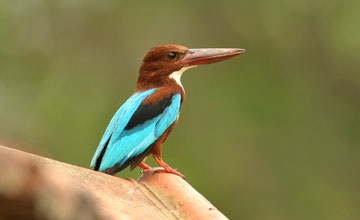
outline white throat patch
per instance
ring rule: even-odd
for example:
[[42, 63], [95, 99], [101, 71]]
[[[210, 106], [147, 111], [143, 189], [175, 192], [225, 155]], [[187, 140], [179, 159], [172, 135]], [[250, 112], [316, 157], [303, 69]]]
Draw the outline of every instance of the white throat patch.
[[170, 79], [174, 79], [177, 83], [179, 85], [183, 88], [182, 84], [180, 80], [183, 73], [185, 71], [193, 67], [196, 67], [194, 66], [190, 66], [188, 67], [184, 67], [181, 69], [170, 74], [169, 77]]

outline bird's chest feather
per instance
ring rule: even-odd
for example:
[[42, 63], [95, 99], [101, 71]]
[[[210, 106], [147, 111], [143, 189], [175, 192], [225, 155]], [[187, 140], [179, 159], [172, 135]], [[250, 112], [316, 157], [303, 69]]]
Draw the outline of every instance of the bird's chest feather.
[[185, 93], [183, 87], [179, 85], [174, 81], [171, 85], [158, 88], [157, 88], [155, 92], [143, 100], [142, 105], [152, 104], [156, 104], [160, 106], [162, 106], [170, 103], [171, 100], [169, 98], [176, 94], [178, 94], [181, 96], [180, 103], [180, 109], [182, 105], [185, 98]]

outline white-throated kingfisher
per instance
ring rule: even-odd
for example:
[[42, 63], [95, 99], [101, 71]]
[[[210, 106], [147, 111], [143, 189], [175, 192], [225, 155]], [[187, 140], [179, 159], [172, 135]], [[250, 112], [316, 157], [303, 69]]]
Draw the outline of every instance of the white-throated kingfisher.
[[192, 67], [226, 60], [244, 53], [245, 49], [189, 49], [183, 46], [177, 45], [163, 45], [152, 48], [146, 55], [140, 69], [135, 90], [131, 97], [125, 102], [115, 114], [111, 120], [100, 142], [91, 162], [91, 168], [93, 165], [95, 170], [104, 172], [112, 175], [124, 169], [129, 166], [131, 170], [138, 166], [145, 170], [152, 168], [143, 162], [148, 155], [152, 154], [155, 160], [164, 170], [159, 171], [176, 174], [184, 179], [183, 175], [163, 162], [161, 155], [161, 146], [177, 123], [182, 105], [185, 98], [185, 94], [184, 89], [180, 81], [181, 76], [184, 71]]

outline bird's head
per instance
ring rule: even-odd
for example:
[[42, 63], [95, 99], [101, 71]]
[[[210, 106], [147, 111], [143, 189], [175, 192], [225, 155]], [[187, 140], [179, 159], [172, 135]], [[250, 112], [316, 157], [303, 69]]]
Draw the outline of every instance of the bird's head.
[[140, 70], [138, 80], [138, 87], [157, 86], [161, 86], [168, 81], [173, 79], [179, 83], [181, 75], [185, 70], [199, 65], [208, 64], [221, 61], [226, 60], [239, 55], [245, 52], [245, 49], [227, 48], [195, 49], [189, 49], [183, 46], [177, 45], [162, 45], [153, 48], [147, 53], [143, 60]]

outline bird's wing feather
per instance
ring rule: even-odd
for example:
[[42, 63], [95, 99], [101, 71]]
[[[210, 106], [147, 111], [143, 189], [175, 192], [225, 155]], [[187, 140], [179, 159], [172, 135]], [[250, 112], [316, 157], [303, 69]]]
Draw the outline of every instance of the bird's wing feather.
[[133, 113], [127, 124], [121, 129], [116, 128], [111, 137], [101, 162], [99, 171], [102, 171], [115, 166], [120, 167], [128, 161], [133, 159], [145, 152], [165, 131], [170, 125], [174, 123], [179, 112], [181, 96], [180, 94], [169, 94], [169, 96], [155, 103], [141, 104]]
[[102, 151], [108, 142], [110, 138], [114, 132], [119, 133], [123, 132], [122, 131], [128, 123], [134, 113], [141, 103], [145, 98], [153, 93], [156, 89], [152, 89], [142, 92], [138, 92], [133, 95], [120, 107], [111, 120], [103, 136], [93, 157], [91, 163], [90, 167], [94, 166]]
[[172, 102], [170, 106], [165, 110], [160, 119], [157, 123], [155, 129], [155, 136], [159, 137], [164, 133], [166, 129], [172, 125], [176, 120], [179, 114], [180, 108], [181, 99], [181, 95], [179, 94], [175, 94], [172, 99]]

